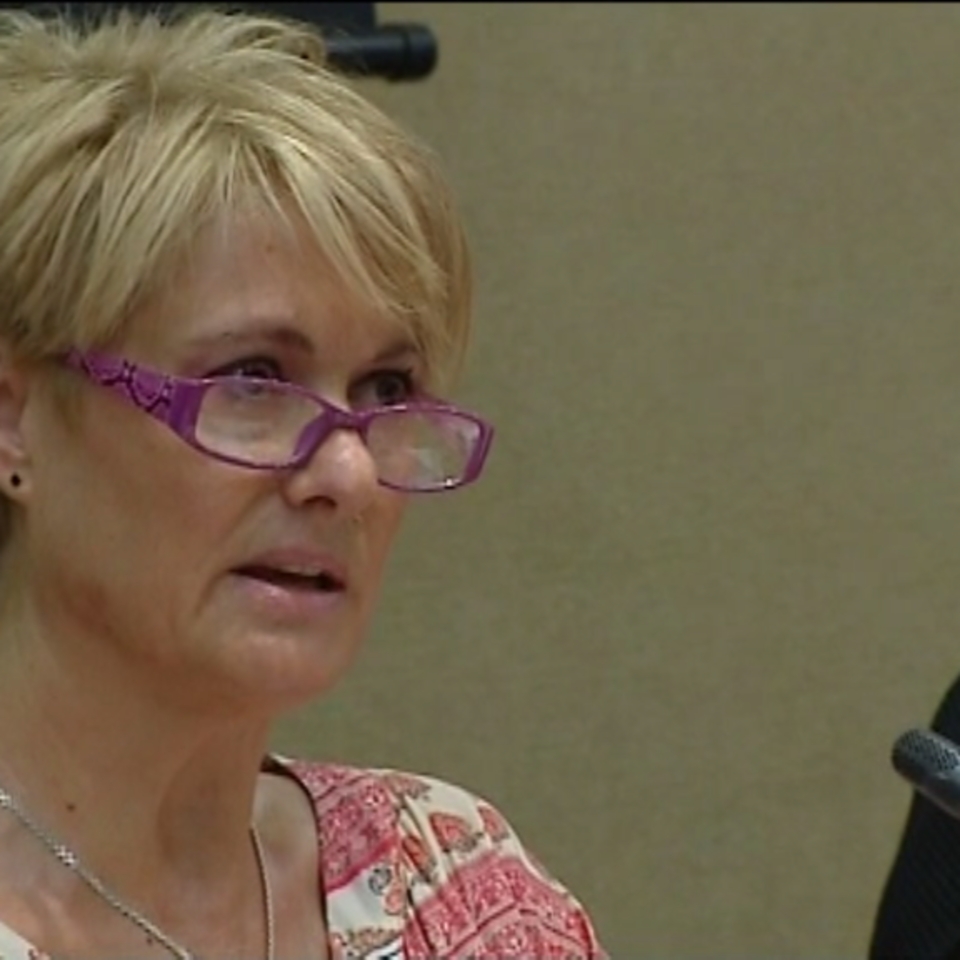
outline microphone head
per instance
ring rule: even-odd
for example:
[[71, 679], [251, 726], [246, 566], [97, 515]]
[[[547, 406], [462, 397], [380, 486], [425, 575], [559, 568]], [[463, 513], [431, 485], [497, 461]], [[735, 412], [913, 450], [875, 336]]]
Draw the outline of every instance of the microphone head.
[[912, 729], [899, 736], [893, 746], [891, 759], [894, 769], [912, 785], [914, 789], [956, 819], [960, 819], [960, 748], [946, 738], [932, 731], [921, 729]]
[[891, 757], [894, 768], [909, 781], [914, 782], [934, 774], [953, 770], [960, 767], [960, 749], [948, 740], [935, 732], [921, 729], [912, 729], [902, 734], [894, 743]]

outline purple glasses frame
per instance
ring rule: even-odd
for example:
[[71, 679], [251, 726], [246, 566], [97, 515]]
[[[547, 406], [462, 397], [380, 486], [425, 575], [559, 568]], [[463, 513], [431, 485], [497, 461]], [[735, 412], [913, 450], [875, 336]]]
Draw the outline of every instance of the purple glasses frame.
[[[321, 412], [302, 429], [293, 454], [287, 461], [267, 465], [253, 463], [208, 449], [196, 437], [196, 427], [203, 396], [210, 389], [231, 377], [187, 378], [163, 373], [118, 357], [73, 349], [64, 358], [66, 365], [78, 371], [94, 382], [112, 391], [167, 427], [186, 443], [204, 454], [220, 461], [254, 470], [280, 470], [301, 468], [335, 430], [349, 430], [358, 434], [365, 443], [370, 427], [379, 418], [405, 412], [451, 416], [473, 424], [478, 429], [478, 437], [460, 477], [439, 483], [435, 486], [414, 488], [397, 485], [378, 478], [380, 484], [391, 489], [417, 493], [444, 492], [469, 484], [479, 477], [493, 438], [494, 426], [478, 416], [449, 404], [433, 400], [397, 404], [355, 412], [334, 405], [316, 393], [298, 385], [281, 381], [262, 381], [272, 389], [310, 399]], [[256, 378], [247, 378], [253, 386], [259, 382]]]

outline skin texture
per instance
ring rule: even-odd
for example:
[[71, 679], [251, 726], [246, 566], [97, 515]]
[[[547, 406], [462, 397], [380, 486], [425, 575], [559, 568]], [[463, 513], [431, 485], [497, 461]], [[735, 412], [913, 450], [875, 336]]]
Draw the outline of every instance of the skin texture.
[[[9, 583], [0, 656], [0, 782], [35, 800], [30, 809], [129, 899], [152, 906], [151, 916], [204, 956], [248, 956], [263, 951], [259, 883], [246, 830], [252, 808], [264, 838], [278, 905], [279, 955], [319, 956], [315, 836], [303, 797], [290, 785], [258, 773], [272, 720], [280, 712], [330, 689], [354, 660], [376, 601], [387, 556], [402, 519], [406, 498], [378, 484], [373, 463], [359, 436], [343, 431], [331, 435], [302, 469], [281, 473], [249, 471], [208, 458], [136, 408], [93, 383], [80, 382], [68, 417], [48, 381], [77, 373], [22, 369], [6, 356], [0, 367], [0, 476], [18, 514], [7, 558]], [[336, 404], [358, 408], [395, 398], [425, 373], [394, 324], [374, 315], [346, 291], [302, 233], [284, 233], [254, 219], [237, 220], [201, 234], [179, 280], [136, 311], [126, 336], [109, 351], [162, 371], [197, 377], [225, 370], [261, 376], [270, 371], [309, 387]], [[0, 916], [50, 950], [97, 956], [144, 950], [141, 935], [100, 902], [13, 824], [0, 822], [0, 863], [18, 863], [16, 875], [0, 870]], [[235, 571], [280, 549], [336, 564], [346, 588], [331, 598], [265, 587]], [[14, 470], [22, 479], [15, 489], [6, 480]]]

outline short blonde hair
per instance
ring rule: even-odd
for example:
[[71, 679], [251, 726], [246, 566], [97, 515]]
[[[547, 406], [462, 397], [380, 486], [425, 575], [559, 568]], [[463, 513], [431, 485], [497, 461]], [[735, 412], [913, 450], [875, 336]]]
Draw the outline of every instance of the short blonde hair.
[[322, 37], [309, 26], [270, 16], [184, 5], [172, 14], [117, 12], [81, 20], [8, 11], [0, 13], [0, 335], [22, 356], [39, 359], [67, 349], [104, 344], [121, 334], [132, 310], [188, 250], [199, 229], [224, 214], [254, 205], [283, 217], [291, 208], [305, 220], [331, 264], [369, 304], [402, 322], [423, 354], [431, 380], [443, 383], [458, 364], [467, 340], [471, 300], [469, 259], [460, 221], [436, 157], [325, 65]]

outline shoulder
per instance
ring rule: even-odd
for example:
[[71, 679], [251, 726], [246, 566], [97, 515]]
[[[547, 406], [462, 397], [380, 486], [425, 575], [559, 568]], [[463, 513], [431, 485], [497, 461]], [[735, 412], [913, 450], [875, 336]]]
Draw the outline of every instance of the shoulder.
[[409, 958], [463, 956], [500, 958], [542, 956], [597, 959], [605, 956], [586, 910], [573, 894], [539, 862], [497, 807], [486, 798], [463, 787], [432, 776], [391, 769], [366, 769], [295, 761], [287, 765], [314, 797], [322, 844], [334, 843], [324, 854], [324, 863], [352, 863], [360, 870], [368, 859], [355, 844], [382, 851], [390, 846], [409, 910], [403, 936]]

